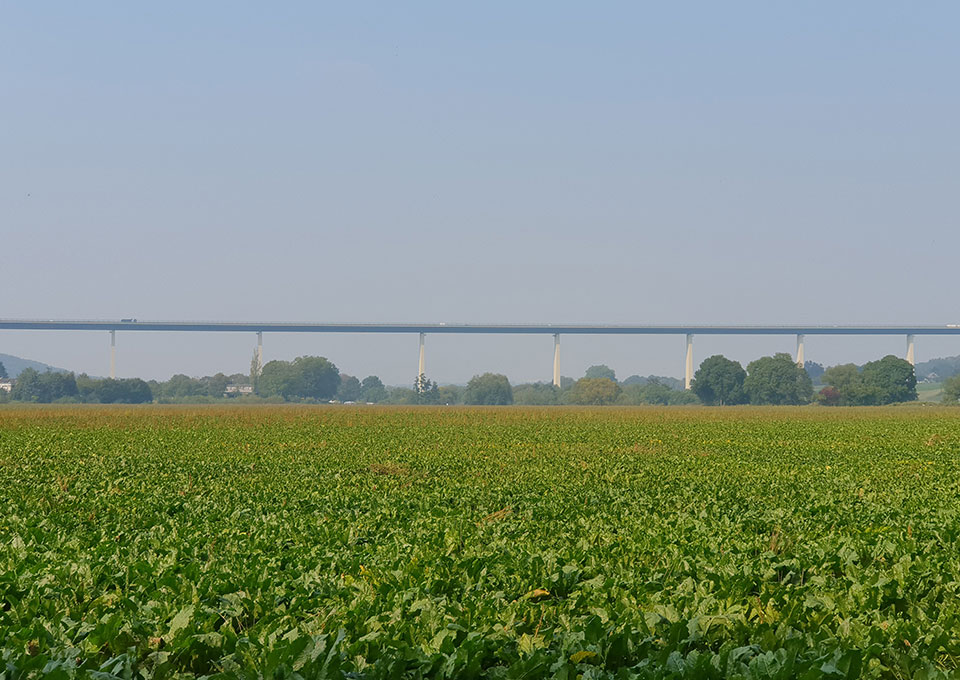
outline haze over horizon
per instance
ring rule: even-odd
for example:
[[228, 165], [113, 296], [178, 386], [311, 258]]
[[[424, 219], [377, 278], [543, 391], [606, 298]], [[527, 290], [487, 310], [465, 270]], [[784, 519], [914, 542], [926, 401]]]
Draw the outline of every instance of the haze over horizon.
[[[959, 323], [955, 276], [960, 237], [957, 208], [960, 96], [955, 85], [957, 5], [850, 2], [839, 6], [773, 6], [759, 2], [673, 7], [614, 4], [599, 10], [569, 3], [493, 4], [471, 7], [432, 3], [321, 7], [301, 1], [278, 7], [174, 3], [148, 7], [56, 3], [2, 5], [0, 92], [0, 238], [4, 283], [0, 317], [292, 321], [774, 324]], [[153, 378], [248, 371], [254, 335], [119, 333], [117, 374]], [[552, 337], [427, 336], [427, 374], [440, 382], [463, 382], [483, 371], [505, 372], [514, 382], [551, 379]], [[412, 383], [417, 357], [417, 336], [267, 335], [265, 359], [321, 354], [352, 375], [378, 374], [389, 384]], [[607, 363], [623, 378], [633, 373], [682, 376], [683, 337], [610, 338], [563, 337], [562, 374], [579, 377], [590, 364]], [[108, 369], [108, 334], [0, 331], [0, 351], [102, 376]], [[806, 358], [827, 364], [904, 354], [904, 338], [807, 338]], [[697, 337], [695, 362], [718, 352], [741, 361], [795, 348], [793, 337]], [[918, 337], [918, 361], [960, 353], [956, 339]]]

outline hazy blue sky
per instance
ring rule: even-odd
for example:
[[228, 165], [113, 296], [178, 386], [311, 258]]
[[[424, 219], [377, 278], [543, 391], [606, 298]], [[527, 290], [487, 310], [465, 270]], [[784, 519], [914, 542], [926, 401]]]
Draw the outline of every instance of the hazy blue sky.
[[[0, 317], [352, 321], [699, 323], [960, 323], [960, 182], [959, 6], [956, 2], [668, 3], [462, 3], [0, 2]], [[120, 334], [118, 373], [148, 377], [248, 370], [253, 335]], [[428, 337], [428, 374], [442, 382], [464, 381], [485, 369], [506, 372], [514, 381], [551, 378], [552, 339], [548, 337]], [[410, 383], [417, 369], [415, 336], [267, 336], [266, 359], [325, 354], [348, 373], [378, 373], [389, 383]], [[562, 373], [578, 377], [592, 363], [607, 362], [620, 374], [682, 374], [683, 338], [566, 338]], [[0, 350], [97, 375], [107, 372], [107, 334], [0, 332]], [[809, 339], [807, 358], [829, 363], [903, 353], [904, 339]], [[718, 352], [743, 360], [793, 348], [793, 338], [698, 338], [695, 361]], [[918, 358], [960, 353], [960, 339], [919, 339]]]

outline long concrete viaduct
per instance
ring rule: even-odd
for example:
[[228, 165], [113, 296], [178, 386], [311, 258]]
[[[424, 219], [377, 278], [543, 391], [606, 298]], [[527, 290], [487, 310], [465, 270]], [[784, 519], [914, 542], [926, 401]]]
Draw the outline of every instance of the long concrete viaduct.
[[263, 333], [386, 333], [419, 334], [419, 357], [418, 374], [425, 373], [425, 339], [427, 334], [529, 334], [552, 335], [554, 340], [553, 384], [560, 385], [560, 339], [562, 335], [676, 335], [685, 337], [684, 385], [688, 390], [694, 373], [693, 338], [698, 335], [796, 335], [796, 362], [804, 366], [804, 343], [807, 335], [900, 335], [906, 339], [905, 357], [912, 365], [915, 361], [915, 337], [921, 335], [960, 335], [960, 324], [924, 325], [625, 325], [546, 324], [346, 323], [269, 323], [235, 322], [107, 320], [54, 320], [0, 319], [0, 330], [89, 331], [109, 332], [110, 339], [110, 377], [116, 377], [116, 332], [243, 332], [256, 334], [258, 363], [262, 366]]

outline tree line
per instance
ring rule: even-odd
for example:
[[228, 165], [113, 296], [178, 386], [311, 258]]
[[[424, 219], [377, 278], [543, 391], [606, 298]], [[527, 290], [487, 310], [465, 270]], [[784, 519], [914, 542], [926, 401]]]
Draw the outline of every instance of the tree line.
[[[695, 373], [689, 392], [675, 378], [635, 375], [618, 382], [614, 370], [603, 364], [591, 366], [579, 380], [564, 376], [559, 386], [544, 382], [512, 385], [504, 374], [486, 373], [474, 376], [465, 386], [438, 384], [424, 375], [417, 376], [410, 387], [388, 387], [374, 374], [361, 379], [342, 372], [326, 357], [300, 356], [291, 361], [273, 360], [260, 368], [254, 363], [249, 374], [217, 375], [194, 378], [179, 373], [166, 381], [91, 378], [87, 375], [26, 369], [19, 375], [10, 393], [0, 392], [0, 400], [44, 403], [57, 402], [114, 403], [192, 403], [225, 400], [283, 402], [287, 401], [425, 405], [678, 405], [693, 404], [720, 405], [796, 405], [817, 403], [828, 406], [878, 405], [917, 400], [915, 367], [892, 355], [860, 366], [844, 364], [827, 368], [811, 362], [800, 368], [788, 354], [780, 353], [751, 361], [745, 368], [738, 362], [718, 354], [704, 360]], [[944, 383], [944, 402], [960, 402], [960, 374]], [[815, 394], [811, 374], [825, 387]], [[0, 363], [0, 377], [6, 376]]]
[[622, 382], [617, 381], [614, 370], [604, 365], [590, 366], [580, 380], [562, 376], [559, 387], [546, 382], [525, 383], [512, 386], [505, 374], [487, 373], [474, 376], [465, 386], [451, 385], [441, 386], [424, 375], [417, 376], [411, 388], [395, 388], [390, 391], [389, 403], [406, 404], [482, 405], [663, 405], [700, 403], [696, 396], [680, 389], [680, 382], [671, 378], [655, 376], [631, 376]]
[[9, 394], [9, 400], [38, 403], [65, 402], [108, 403], [147, 403], [153, 401], [152, 391], [147, 383], [139, 378], [121, 379], [95, 379], [83, 374], [76, 376], [72, 373], [55, 372], [51, 371], [40, 372], [32, 368], [26, 368], [19, 374]]
[[778, 353], [771, 357], [764, 357], [751, 362], [744, 369], [740, 363], [720, 355], [711, 356], [703, 362], [694, 375], [691, 389], [705, 405], [755, 404], [760, 405], [797, 405], [815, 402], [827, 406], [880, 405], [917, 400], [915, 368], [906, 360], [890, 355], [863, 365], [845, 364], [826, 368], [818, 378], [826, 387], [814, 395], [812, 379], [807, 371], [794, 362], [790, 354]]

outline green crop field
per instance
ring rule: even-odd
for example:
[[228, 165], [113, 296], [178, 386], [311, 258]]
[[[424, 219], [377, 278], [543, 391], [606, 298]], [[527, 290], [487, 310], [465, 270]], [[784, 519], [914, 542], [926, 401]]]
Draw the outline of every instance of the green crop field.
[[41, 677], [150, 678], [213, 675], [250, 678], [543, 678], [793, 678], [846, 677], [929, 678], [956, 675], [960, 666], [960, 411], [941, 407], [870, 409], [781, 408], [769, 409], [399, 409], [354, 407], [198, 408], [54, 408], [0, 408], [0, 679]]

